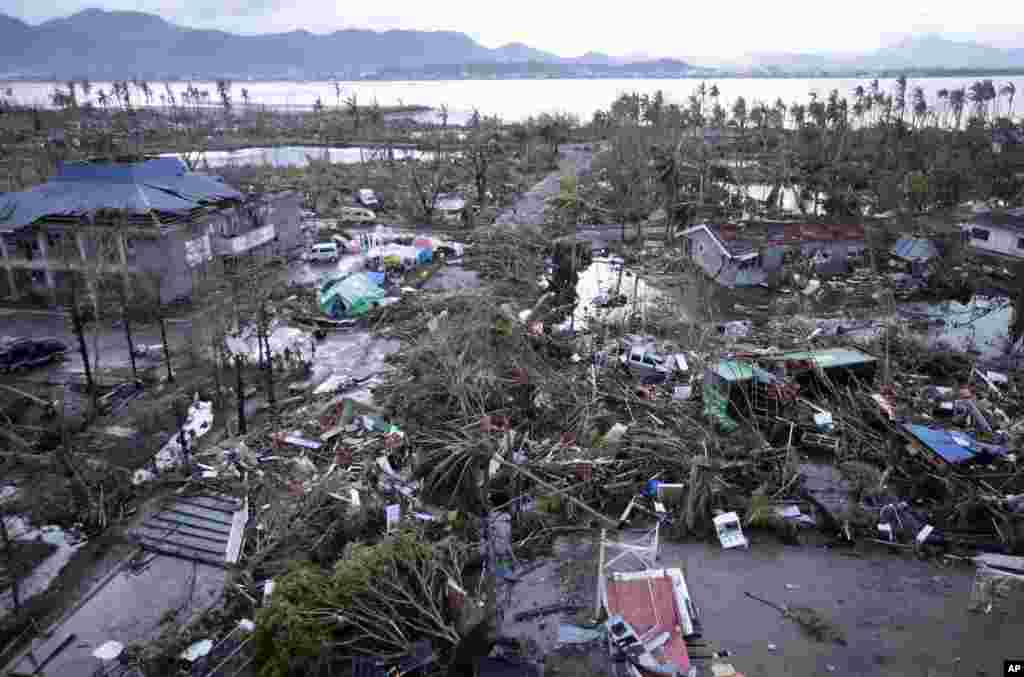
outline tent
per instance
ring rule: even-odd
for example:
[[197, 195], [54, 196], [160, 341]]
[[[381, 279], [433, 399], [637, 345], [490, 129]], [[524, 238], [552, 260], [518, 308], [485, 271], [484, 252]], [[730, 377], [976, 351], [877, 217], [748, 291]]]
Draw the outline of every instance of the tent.
[[328, 316], [335, 319], [343, 317], [357, 317], [365, 314], [384, 297], [384, 291], [381, 286], [384, 282], [384, 273], [358, 272], [345, 275], [331, 277], [324, 281], [319, 291], [318, 300], [321, 311]]

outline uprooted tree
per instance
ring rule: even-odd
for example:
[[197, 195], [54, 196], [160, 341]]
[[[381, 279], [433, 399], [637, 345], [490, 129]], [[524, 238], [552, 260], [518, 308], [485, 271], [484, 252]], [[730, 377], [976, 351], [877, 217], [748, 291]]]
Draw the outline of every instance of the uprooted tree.
[[289, 675], [325, 675], [344, 666], [352, 655], [370, 655], [388, 659], [403, 655], [420, 639], [429, 639], [436, 648], [452, 650], [460, 641], [456, 620], [445, 607], [447, 581], [460, 581], [465, 554], [451, 542], [427, 543], [413, 532], [403, 532], [374, 545], [354, 545], [330, 572], [307, 565], [297, 567], [277, 581], [271, 604], [258, 614], [255, 639], [256, 663], [261, 665], [260, 677], [285, 677]]

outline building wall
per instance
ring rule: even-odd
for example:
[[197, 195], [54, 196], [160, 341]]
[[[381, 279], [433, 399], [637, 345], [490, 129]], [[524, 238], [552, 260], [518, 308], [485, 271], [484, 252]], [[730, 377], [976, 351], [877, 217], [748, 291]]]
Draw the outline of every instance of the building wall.
[[730, 263], [723, 253], [716, 240], [703, 230], [697, 230], [686, 236], [689, 241], [688, 250], [690, 258], [709, 276], [716, 279], [722, 277]]
[[748, 286], [755, 286], [766, 281], [767, 276], [760, 257], [753, 261], [742, 262], [725, 255], [716, 240], [704, 230], [698, 230], [686, 236], [689, 242], [688, 247], [689, 256], [707, 275], [723, 286], [730, 288]]
[[[1024, 234], [1014, 229], [1003, 228], [996, 226], [969, 225], [966, 229], [967, 243], [976, 249], [1019, 258], [1024, 258], [1024, 247], [1019, 246], [1024, 243]], [[983, 231], [988, 233], [988, 240], [977, 237], [976, 231]]]

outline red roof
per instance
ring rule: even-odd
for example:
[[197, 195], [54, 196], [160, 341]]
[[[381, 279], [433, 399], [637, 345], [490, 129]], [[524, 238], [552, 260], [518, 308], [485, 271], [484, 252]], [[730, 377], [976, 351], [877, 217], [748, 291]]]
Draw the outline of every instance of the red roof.
[[714, 225], [713, 230], [721, 241], [765, 237], [772, 242], [796, 243], [800, 242], [846, 240], [865, 240], [865, 230], [863, 224], [824, 224], [802, 223], [753, 222], [741, 225], [731, 223]]
[[623, 581], [611, 579], [607, 583], [607, 606], [610, 614], [620, 614], [633, 628], [637, 634], [642, 636], [656, 626], [658, 630], [653, 635], [670, 632], [670, 640], [660, 648], [660, 653], [664, 658], [675, 663], [685, 675], [689, 669], [689, 658], [686, 644], [677, 628], [680, 624], [679, 612], [676, 608], [673, 584], [668, 576], [655, 577]]

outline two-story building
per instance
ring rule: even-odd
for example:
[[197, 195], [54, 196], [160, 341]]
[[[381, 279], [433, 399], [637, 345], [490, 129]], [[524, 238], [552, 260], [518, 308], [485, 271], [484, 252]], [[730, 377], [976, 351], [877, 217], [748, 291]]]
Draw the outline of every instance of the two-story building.
[[93, 161], [60, 165], [55, 176], [47, 182], [24, 191], [0, 195], [0, 296], [16, 298], [32, 293], [52, 303], [66, 302], [66, 293], [76, 274], [95, 290], [95, 283], [119, 278], [138, 293], [154, 294], [158, 287], [161, 302], [189, 298], [204, 277], [235, 257], [282, 256], [302, 245], [300, 226], [300, 196], [293, 192], [247, 195], [224, 183], [219, 177], [189, 171], [177, 158], [151, 158], [134, 161]]

